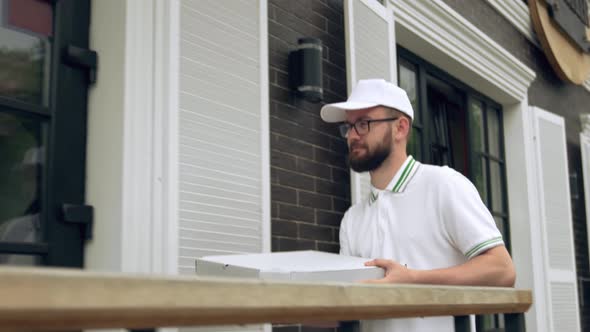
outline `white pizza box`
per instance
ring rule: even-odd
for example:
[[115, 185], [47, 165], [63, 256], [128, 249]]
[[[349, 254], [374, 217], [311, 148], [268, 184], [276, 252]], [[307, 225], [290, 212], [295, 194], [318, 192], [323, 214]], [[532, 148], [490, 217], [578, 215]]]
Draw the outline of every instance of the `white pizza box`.
[[316, 251], [292, 251], [290, 252], [281, 252], [254, 254], [211, 256], [202, 257], [196, 260], [196, 274], [200, 276], [234, 277], [241, 278], [256, 278], [266, 280], [320, 281], [349, 282], [354, 282], [362, 280], [383, 278], [384, 270], [377, 267], [367, 267], [363, 264], [370, 259], [365, 258], [348, 256]]

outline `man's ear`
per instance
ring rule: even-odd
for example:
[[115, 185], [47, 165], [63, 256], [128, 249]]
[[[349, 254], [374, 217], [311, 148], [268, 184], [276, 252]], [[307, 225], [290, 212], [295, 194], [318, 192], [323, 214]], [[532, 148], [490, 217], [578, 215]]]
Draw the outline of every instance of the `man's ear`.
[[400, 139], [405, 138], [409, 138], [410, 126], [411, 126], [410, 121], [407, 117], [403, 116], [401, 116], [401, 117], [397, 122], [398, 129], [397, 132], [399, 136], [396, 138]]

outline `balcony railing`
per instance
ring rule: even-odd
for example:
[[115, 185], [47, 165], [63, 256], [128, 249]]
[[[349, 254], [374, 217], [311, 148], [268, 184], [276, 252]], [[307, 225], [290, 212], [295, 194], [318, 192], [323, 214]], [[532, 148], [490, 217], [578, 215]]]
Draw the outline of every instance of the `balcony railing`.
[[116, 328], [141, 329], [161, 327], [269, 323], [303, 323], [311, 321], [346, 321], [366, 319], [436, 316], [456, 316], [455, 322], [457, 331], [468, 331], [468, 314], [506, 313], [506, 331], [524, 331], [524, 314], [532, 304], [531, 291], [508, 288], [440, 286], [422, 285], [372, 285], [349, 283], [323, 283], [277, 282], [237, 279], [218, 279], [183, 276], [154, 276], [98, 273], [79, 270], [0, 267], [0, 331], [31, 330], [76, 330], [94, 328]]

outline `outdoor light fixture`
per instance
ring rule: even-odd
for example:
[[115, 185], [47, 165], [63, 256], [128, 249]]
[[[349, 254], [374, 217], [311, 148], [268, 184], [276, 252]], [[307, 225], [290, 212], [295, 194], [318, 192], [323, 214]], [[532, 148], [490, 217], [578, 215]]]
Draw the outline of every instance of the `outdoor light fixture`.
[[306, 100], [315, 103], [322, 101], [323, 97], [322, 76], [322, 45], [321, 40], [314, 38], [299, 38], [297, 48], [289, 53], [289, 80], [290, 88], [296, 92], [300, 96]]

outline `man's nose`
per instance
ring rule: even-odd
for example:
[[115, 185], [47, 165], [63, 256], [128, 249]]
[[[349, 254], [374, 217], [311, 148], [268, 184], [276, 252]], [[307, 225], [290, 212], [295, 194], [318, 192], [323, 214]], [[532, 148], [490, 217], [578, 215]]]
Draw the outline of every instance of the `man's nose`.
[[355, 129], [353, 128], [351, 128], [348, 133], [347, 138], [348, 147], [350, 148], [351, 147], [353, 143], [359, 142], [361, 139], [361, 137], [357, 134]]

